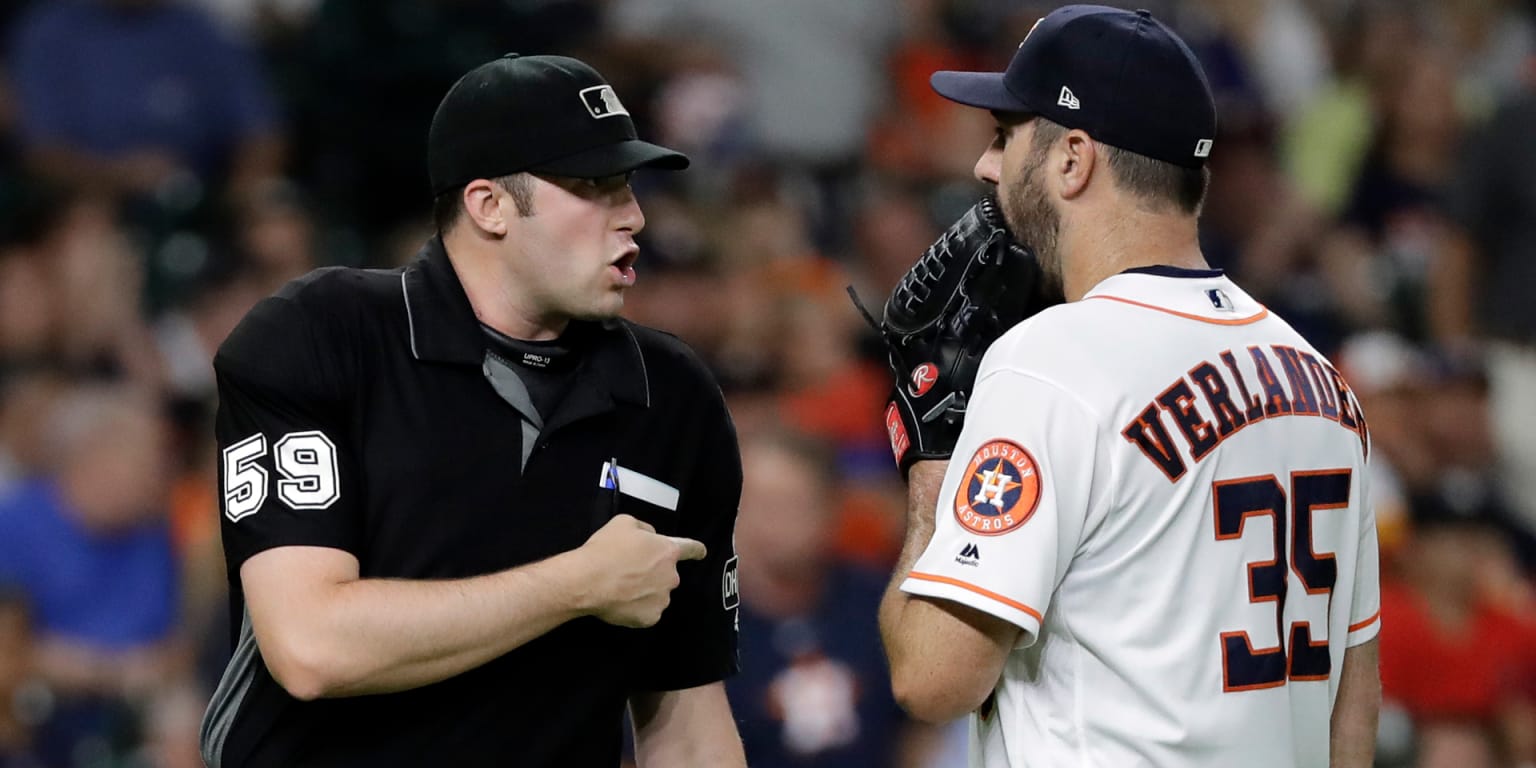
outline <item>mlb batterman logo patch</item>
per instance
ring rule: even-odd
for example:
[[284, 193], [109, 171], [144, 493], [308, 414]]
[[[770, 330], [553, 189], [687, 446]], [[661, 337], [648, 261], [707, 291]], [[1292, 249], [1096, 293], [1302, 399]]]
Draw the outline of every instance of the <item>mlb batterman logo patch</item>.
[[591, 87], [581, 90], [579, 94], [592, 117], [601, 119], [618, 116], [626, 116], [630, 114], [622, 104], [611, 86], [607, 85]]
[[972, 456], [957, 492], [954, 505], [956, 520], [969, 531], [983, 535], [996, 535], [1008, 532], [1024, 524], [1033, 514], [1040, 499], [1040, 486], [1036, 461], [1024, 448], [1008, 440], [992, 440], [981, 446]]

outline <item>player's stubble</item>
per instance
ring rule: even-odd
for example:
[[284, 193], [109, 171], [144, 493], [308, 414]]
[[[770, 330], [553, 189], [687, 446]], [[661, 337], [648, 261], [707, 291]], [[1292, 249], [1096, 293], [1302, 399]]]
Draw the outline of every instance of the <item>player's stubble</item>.
[[1061, 297], [1063, 289], [1059, 244], [1060, 216], [1050, 202], [1043, 184], [1038, 179], [1050, 148], [1032, 145], [1017, 181], [1001, 191], [1001, 201], [1005, 220], [1017, 239], [1033, 250], [1045, 278], [1042, 291], [1046, 296]]

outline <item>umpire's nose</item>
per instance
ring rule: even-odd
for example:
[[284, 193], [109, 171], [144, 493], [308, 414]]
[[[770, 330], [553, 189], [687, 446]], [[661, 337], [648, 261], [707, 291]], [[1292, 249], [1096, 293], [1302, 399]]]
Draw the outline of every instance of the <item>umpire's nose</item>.
[[614, 201], [614, 206], [616, 210], [616, 228], [621, 231], [626, 231], [632, 234], [640, 232], [644, 227], [646, 223], [645, 217], [632, 188], [626, 185], [618, 194]]
[[1002, 150], [996, 146], [990, 146], [978, 159], [973, 170], [974, 177], [979, 180], [997, 186], [999, 183], [1002, 160]]

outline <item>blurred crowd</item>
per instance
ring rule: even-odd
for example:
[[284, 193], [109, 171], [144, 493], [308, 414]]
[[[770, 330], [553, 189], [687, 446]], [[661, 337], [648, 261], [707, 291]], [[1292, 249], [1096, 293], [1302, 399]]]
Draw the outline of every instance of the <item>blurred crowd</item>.
[[[431, 235], [425, 131], [440, 95], [463, 71], [504, 52], [576, 54], [605, 72], [647, 136], [692, 155], [689, 173], [636, 177], [648, 224], [627, 316], [678, 333], [708, 360], [726, 391], [741, 435], [746, 477], [739, 528], [743, 673], [728, 685], [752, 766], [963, 766], [963, 735], [905, 721], [889, 696], [874, 611], [901, 534], [904, 497], [878, 417], [890, 384], [879, 352], [843, 290], [849, 284], [876, 307], [916, 256], [983, 191], [969, 171], [992, 134], [987, 114], [947, 104], [926, 87], [934, 69], [999, 69], [1049, 4], [1025, 0], [11, 0], [0, 9], [0, 768], [195, 767], [197, 720], [230, 648], [212, 438], [212, 352], [252, 303], [317, 265], [399, 266]], [[1221, 110], [1201, 239], [1207, 258], [1305, 333], [1351, 379], [1374, 429], [1378, 522], [1384, 554], [1381, 766], [1489, 768], [1536, 762], [1536, 69], [1536, 4], [1515, 0], [1141, 0], [1187, 38], [1207, 69]]]

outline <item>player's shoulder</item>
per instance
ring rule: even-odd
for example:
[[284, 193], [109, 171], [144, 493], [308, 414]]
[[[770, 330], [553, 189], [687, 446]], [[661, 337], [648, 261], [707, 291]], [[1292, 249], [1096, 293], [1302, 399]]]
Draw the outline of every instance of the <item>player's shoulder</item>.
[[1106, 319], [1092, 306], [1085, 306], [1086, 302], [1072, 302], [1049, 307], [1022, 321], [1006, 332], [992, 345], [987, 354], [993, 367], [1008, 368], [1023, 372], [1048, 373], [1079, 369], [1084, 362], [1094, 359], [1094, 343], [1114, 330], [1106, 328]]
[[1076, 301], [1048, 307], [1011, 328], [987, 349], [978, 372], [978, 381], [1003, 376], [1026, 378], [1044, 387], [1035, 392], [1034, 397], [1053, 396], [1059, 403], [1071, 402], [1091, 412], [1099, 412], [1116, 398], [1134, 364], [1138, 343], [1131, 339], [1140, 329], [1127, 325], [1127, 319], [1113, 302]]

